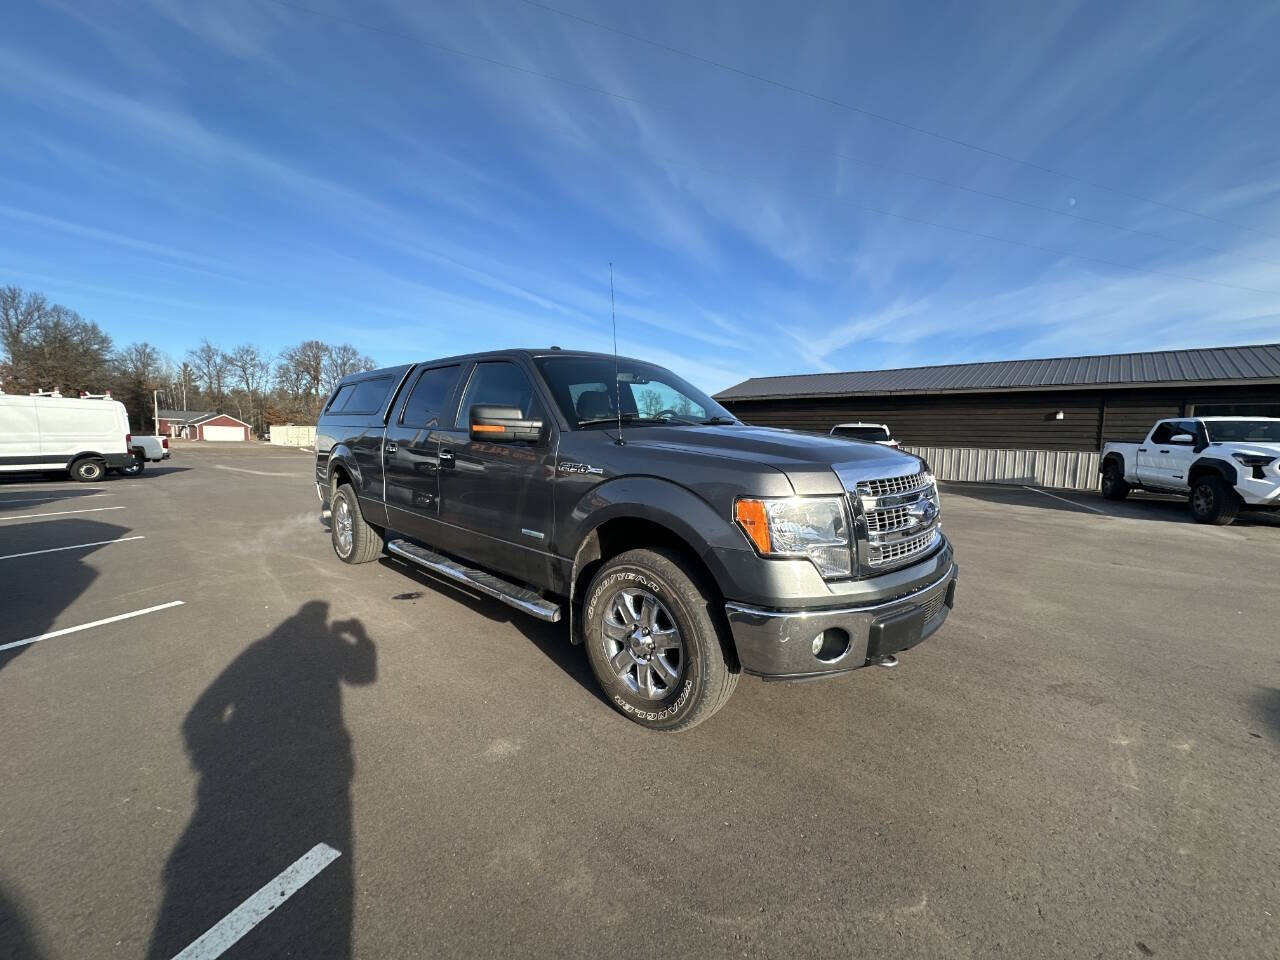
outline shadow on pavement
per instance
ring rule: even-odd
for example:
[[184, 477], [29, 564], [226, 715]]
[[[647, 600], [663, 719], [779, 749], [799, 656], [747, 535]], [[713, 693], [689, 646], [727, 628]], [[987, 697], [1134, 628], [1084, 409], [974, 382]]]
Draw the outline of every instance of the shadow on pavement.
[[0, 884], [0, 960], [38, 960], [45, 955], [39, 948], [37, 938], [25, 919], [21, 907], [6, 890], [3, 884]]
[[1280, 743], [1280, 688], [1268, 687], [1260, 687], [1254, 694], [1251, 705], [1254, 713], [1264, 726], [1272, 739]]
[[359, 620], [328, 622], [328, 603], [311, 600], [267, 635], [244, 650], [199, 697], [182, 724], [185, 746], [198, 776], [196, 811], [163, 870], [164, 897], [148, 951], [149, 958], [171, 958], [320, 842], [342, 854], [246, 936], [233, 955], [349, 958], [354, 890], [351, 783], [355, 769], [351, 740], [343, 721], [341, 686], [372, 684], [376, 678], [376, 649]]
[[[59, 487], [51, 485], [45, 488], [23, 489], [7, 489], [0, 484], [0, 518], [9, 514], [30, 514], [113, 505], [110, 498], [99, 494], [106, 487], [87, 487], [77, 484], [72, 487]], [[0, 539], [4, 536], [2, 527], [0, 527]], [[81, 502], [90, 497], [94, 502]]]
[[[0, 559], [0, 610], [5, 614], [0, 620], [0, 646], [48, 633], [61, 613], [79, 598], [99, 575], [87, 561], [100, 547], [88, 548]], [[115, 540], [131, 533], [129, 528], [99, 521], [74, 518], [57, 518], [26, 523], [0, 522], [0, 557], [58, 547]], [[0, 651], [0, 670], [34, 645], [28, 644]]]
[[438, 579], [406, 562], [384, 555], [378, 562], [406, 578], [405, 589], [392, 596], [392, 600], [415, 600], [421, 593], [411, 589], [410, 584], [417, 583], [443, 595], [491, 621], [511, 624], [542, 653], [596, 699], [609, 704], [592, 673], [584, 649], [569, 642], [567, 617], [556, 623], [548, 623], [513, 610], [498, 600], [472, 593], [464, 588]]

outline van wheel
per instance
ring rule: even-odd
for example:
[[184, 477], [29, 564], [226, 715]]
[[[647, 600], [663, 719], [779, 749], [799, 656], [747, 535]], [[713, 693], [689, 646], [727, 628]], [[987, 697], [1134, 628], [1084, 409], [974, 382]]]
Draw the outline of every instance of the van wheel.
[[1126, 481], [1118, 465], [1110, 461], [1104, 468], [1102, 476], [1101, 487], [1102, 497], [1111, 500], [1124, 500], [1130, 491], [1130, 486]]
[[1239, 510], [1240, 502], [1237, 494], [1219, 477], [1211, 474], [1200, 477], [1191, 488], [1188, 504], [1193, 519], [1200, 523], [1215, 525], [1230, 525], [1234, 520]]
[[86, 456], [72, 464], [70, 471], [72, 478], [80, 482], [95, 482], [101, 480], [106, 474], [106, 465], [104, 461]]
[[626, 552], [605, 563], [590, 585], [583, 606], [583, 629], [590, 665], [611, 704], [630, 719], [651, 730], [674, 731], [688, 729], [713, 715], [725, 704], [736, 686], [738, 674], [729, 664], [716, 615], [715, 594], [688, 573], [679, 557], [664, 550], [639, 549]]
[[383, 551], [382, 537], [378, 530], [364, 520], [355, 492], [349, 484], [343, 484], [333, 494], [331, 508], [331, 539], [336, 555], [345, 562], [351, 564], [366, 563], [377, 559]]

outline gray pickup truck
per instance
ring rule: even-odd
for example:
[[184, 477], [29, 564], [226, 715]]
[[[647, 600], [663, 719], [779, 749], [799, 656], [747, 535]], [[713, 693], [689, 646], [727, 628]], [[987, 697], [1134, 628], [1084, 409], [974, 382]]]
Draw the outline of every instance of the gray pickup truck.
[[317, 427], [316, 491], [329, 511], [333, 549], [345, 563], [369, 562], [387, 553], [546, 621], [568, 620], [569, 641], [586, 646], [589, 662], [607, 697], [625, 716], [653, 730], [683, 730], [711, 716], [727, 701], [741, 672], [772, 680], [801, 680], [837, 675], [871, 664], [895, 665], [896, 655], [939, 630], [954, 602], [957, 573], [952, 547], [940, 529], [938, 489], [924, 460], [885, 446], [749, 426], [672, 372], [639, 360], [549, 348], [458, 356], [353, 375], [341, 381], [327, 401]]

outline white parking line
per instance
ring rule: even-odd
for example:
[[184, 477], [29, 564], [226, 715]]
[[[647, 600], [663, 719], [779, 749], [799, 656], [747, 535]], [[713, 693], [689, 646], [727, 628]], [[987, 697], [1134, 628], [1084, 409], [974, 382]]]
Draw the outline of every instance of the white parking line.
[[0, 556], [0, 560], [7, 560], [61, 551], [81, 549], [130, 541], [145, 539], [142, 535], [119, 538], [115, 540], [94, 542], [84, 544], [74, 545]]
[[70, 497], [57, 495], [53, 496], [17, 497], [5, 498], [0, 496], [0, 503], [29, 502], [69, 499], [85, 499], [98, 496], [106, 496], [111, 494], [100, 492], [96, 493], [90, 493], [83, 496]]
[[1104, 515], [1108, 515], [1106, 511], [1100, 509], [1089, 505], [1080, 503], [1048, 492], [1039, 488], [1024, 485], [1023, 489], [1030, 490], [1075, 506], [1090, 510], [1096, 513]]
[[221, 464], [213, 464], [216, 469], [231, 471], [261, 476], [284, 477], [294, 478], [305, 475], [295, 472], [269, 472], [229, 466]]
[[114, 507], [92, 508], [88, 508], [81, 510], [73, 510], [13, 516], [0, 516], [0, 521], [27, 519], [46, 517], [61, 516], [124, 509], [124, 506], [112, 506]]
[[323, 843], [318, 844], [242, 903], [234, 910], [176, 956], [173, 960], [213, 960], [225, 952], [327, 866], [341, 856], [341, 852]]
[[0, 645], [0, 651], [27, 645], [40, 641], [140, 616], [184, 604], [183, 600], [170, 602], [72, 627], [66, 628], [29, 638]]

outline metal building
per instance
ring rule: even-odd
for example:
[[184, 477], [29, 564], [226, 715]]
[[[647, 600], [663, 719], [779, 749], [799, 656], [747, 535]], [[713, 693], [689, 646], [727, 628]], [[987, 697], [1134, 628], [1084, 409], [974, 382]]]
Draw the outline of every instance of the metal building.
[[887, 424], [904, 447], [927, 458], [941, 479], [1027, 483], [1090, 489], [1098, 484], [1098, 452], [1106, 441], [1141, 440], [1154, 420], [1175, 415], [1280, 415], [1280, 343], [1245, 346], [752, 378], [718, 393], [715, 398], [747, 422], [824, 433], [837, 423], [859, 421]]

